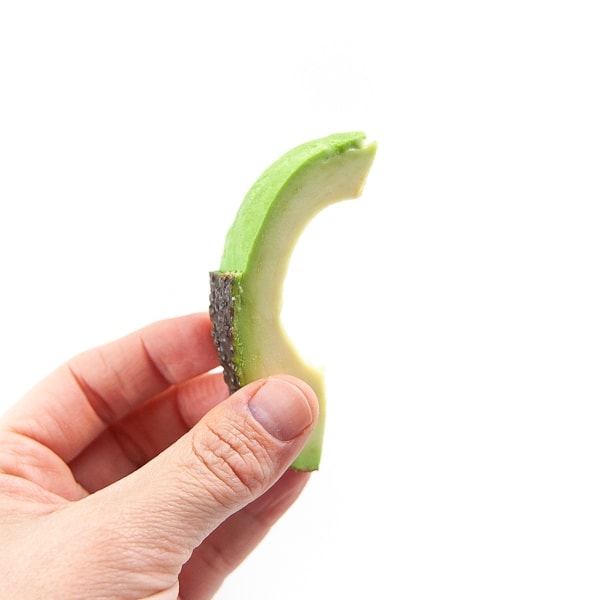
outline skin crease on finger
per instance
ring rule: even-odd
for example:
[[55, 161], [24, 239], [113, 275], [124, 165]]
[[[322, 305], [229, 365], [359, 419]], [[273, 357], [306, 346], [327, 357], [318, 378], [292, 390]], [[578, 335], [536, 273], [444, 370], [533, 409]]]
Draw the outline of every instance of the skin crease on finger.
[[[212, 372], [216, 362], [207, 315], [190, 315], [155, 324], [101, 348], [84, 353], [50, 375], [0, 420], [0, 533], [4, 549], [0, 566], [0, 580], [14, 598], [90, 598], [210, 598], [298, 496], [308, 480], [308, 474], [287, 470], [310, 433], [319, 411], [315, 396], [305, 383], [285, 375], [252, 384], [230, 397], [219, 372]], [[103, 406], [102, 417], [93, 407]]]

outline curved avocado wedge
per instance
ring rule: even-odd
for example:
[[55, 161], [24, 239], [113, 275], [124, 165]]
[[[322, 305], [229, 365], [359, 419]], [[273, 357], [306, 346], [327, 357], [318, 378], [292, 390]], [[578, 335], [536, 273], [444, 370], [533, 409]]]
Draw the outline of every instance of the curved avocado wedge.
[[291, 255], [297, 240], [306, 226], [321, 209], [337, 201], [359, 197], [376, 152], [376, 143], [366, 143], [364, 134], [359, 132], [335, 134], [303, 144], [289, 151], [267, 169], [248, 192], [227, 235], [219, 271], [210, 272], [210, 314], [213, 325], [213, 334], [226, 380], [231, 392], [255, 380], [275, 374], [290, 374], [305, 380], [316, 392], [320, 405], [320, 420], [307, 443], [292, 465], [296, 470], [311, 471], [318, 469], [322, 449], [325, 414], [325, 395], [323, 374], [303, 361], [287, 336], [280, 321], [284, 280]]

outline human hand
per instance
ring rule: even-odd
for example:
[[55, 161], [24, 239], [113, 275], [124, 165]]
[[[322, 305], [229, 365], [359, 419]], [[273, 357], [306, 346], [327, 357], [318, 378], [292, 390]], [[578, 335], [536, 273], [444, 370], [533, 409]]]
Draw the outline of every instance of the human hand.
[[110, 344], [78, 356], [42, 381], [0, 419], [0, 597], [8, 599], [121, 599], [186, 600], [211, 598], [226, 577], [251, 551], [298, 496], [309, 475], [287, 469], [308, 438], [319, 411], [314, 394], [304, 382], [284, 375], [253, 383], [229, 397], [220, 372], [208, 372], [218, 365], [207, 315], [191, 315], [157, 323]]

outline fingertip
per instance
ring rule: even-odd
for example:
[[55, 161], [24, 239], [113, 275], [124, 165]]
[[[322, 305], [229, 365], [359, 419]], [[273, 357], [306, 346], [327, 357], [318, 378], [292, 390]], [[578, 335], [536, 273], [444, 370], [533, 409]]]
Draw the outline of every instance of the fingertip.
[[256, 421], [271, 435], [281, 441], [289, 441], [298, 437], [313, 427], [318, 417], [318, 405], [315, 394], [305, 382], [294, 377], [282, 375], [266, 378], [254, 393], [248, 403], [249, 410]]

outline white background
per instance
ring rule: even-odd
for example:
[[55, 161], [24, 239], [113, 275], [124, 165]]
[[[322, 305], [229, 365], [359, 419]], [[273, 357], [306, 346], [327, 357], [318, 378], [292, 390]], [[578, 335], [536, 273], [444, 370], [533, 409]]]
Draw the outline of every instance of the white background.
[[380, 146], [362, 199], [329, 207], [310, 225], [296, 249], [286, 287], [285, 323], [306, 358], [326, 367], [329, 415], [323, 463], [299, 501], [219, 592], [218, 599], [329, 599], [333, 598], [466, 599], [598, 598], [600, 594], [600, 215], [600, 22], [592, 1], [414, 2], [254, 2], [3, 2], [0, 6], [0, 355], [3, 409], [67, 357], [158, 319], [207, 309], [207, 272], [217, 267], [226, 231], [246, 191], [265, 167], [294, 145], [337, 131], [362, 130]]

